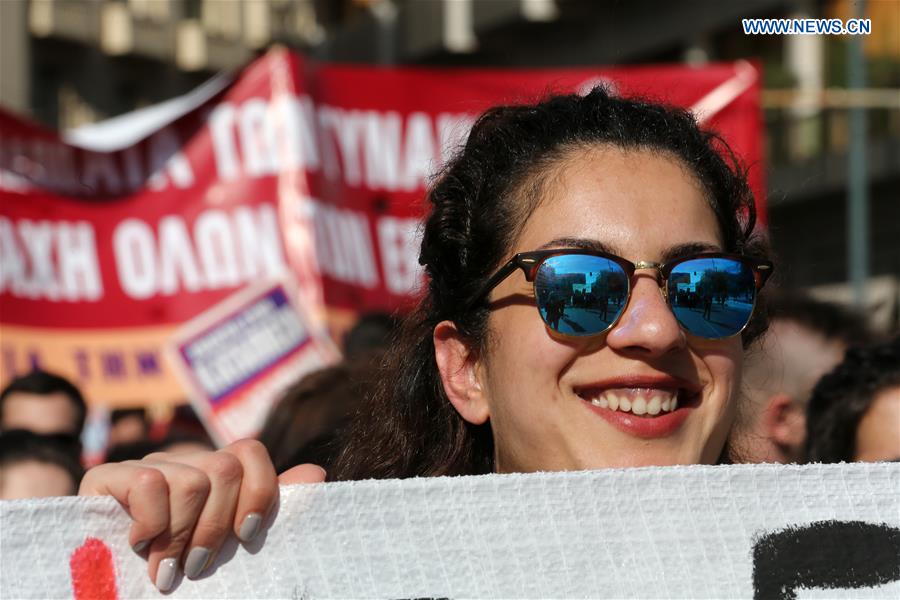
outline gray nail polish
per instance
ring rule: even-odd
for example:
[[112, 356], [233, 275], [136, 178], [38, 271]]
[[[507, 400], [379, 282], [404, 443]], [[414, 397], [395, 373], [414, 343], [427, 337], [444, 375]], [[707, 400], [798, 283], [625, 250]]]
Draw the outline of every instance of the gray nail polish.
[[148, 546], [151, 540], [141, 540], [133, 545], [131, 550], [137, 554], [141, 554]]
[[191, 549], [187, 556], [184, 567], [184, 575], [190, 579], [197, 578], [204, 570], [211, 555], [211, 551], [207, 548], [198, 546]]
[[258, 513], [250, 513], [245, 518], [240, 528], [239, 537], [243, 542], [248, 542], [255, 538], [259, 531], [262, 523], [262, 516]]
[[156, 587], [162, 592], [167, 592], [171, 590], [174, 584], [177, 572], [177, 560], [174, 558], [166, 558], [160, 562], [156, 578]]

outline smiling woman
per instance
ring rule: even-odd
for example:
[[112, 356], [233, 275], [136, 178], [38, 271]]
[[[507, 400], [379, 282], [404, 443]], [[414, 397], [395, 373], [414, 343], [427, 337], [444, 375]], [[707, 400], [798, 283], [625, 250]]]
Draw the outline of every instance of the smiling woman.
[[[754, 233], [755, 215], [752, 195], [727, 146], [713, 134], [701, 132], [687, 111], [615, 97], [598, 88], [585, 96], [556, 96], [535, 105], [496, 107], [477, 120], [466, 143], [438, 176], [427, 197], [433, 206], [425, 223], [420, 257], [429, 285], [419, 306], [408, 318], [377, 386], [358, 413], [330, 479], [376, 478], [586, 469], [718, 462], [734, 416], [744, 345], [764, 330], [757, 297], [772, 267]], [[113, 495], [128, 506], [134, 521], [130, 541], [141, 551], [148, 547], [149, 572], [161, 589], [170, 589], [179, 563], [189, 577], [197, 577], [216, 555], [228, 527], [244, 542], [253, 537], [277, 497], [277, 481], [271, 462], [260, 445], [244, 440], [215, 453], [151, 456], [138, 463], [100, 466], [86, 474], [81, 493]], [[280, 476], [281, 483], [322, 481], [322, 469], [303, 464]]]
[[342, 479], [497, 472], [562, 470], [717, 462], [733, 419], [743, 348], [765, 325], [753, 316], [756, 297], [772, 268], [760, 241], [753, 237], [755, 215], [750, 192], [726, 145], [713, 134], [701, 132], [687, 112], [613, 97], [597, 88], [589, 96], [557, 96], [537, 105], [493, 108], [476, 123], [465, 147], [438, 177], [428, 196], [434, 207], [426, 223], [421, 256], [429, 277], [428, 295], [408, 322], [394, 362], [368, 410], [362, 411], [332, 477]]

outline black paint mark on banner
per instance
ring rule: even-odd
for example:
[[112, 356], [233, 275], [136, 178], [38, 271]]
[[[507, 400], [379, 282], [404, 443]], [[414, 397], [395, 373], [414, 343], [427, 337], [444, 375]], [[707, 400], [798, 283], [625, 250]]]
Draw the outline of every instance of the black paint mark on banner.
[[883, 524], [876, 524], [857, 521], [820, 521], [803, 526], [791, 527], [761, 536], [753, 547], [753, 576], [754, 596], [755, 600], [768, 599], [794, 600], [798, 588], [852, 589], [870, 588], [900, 579], [900, 529]]

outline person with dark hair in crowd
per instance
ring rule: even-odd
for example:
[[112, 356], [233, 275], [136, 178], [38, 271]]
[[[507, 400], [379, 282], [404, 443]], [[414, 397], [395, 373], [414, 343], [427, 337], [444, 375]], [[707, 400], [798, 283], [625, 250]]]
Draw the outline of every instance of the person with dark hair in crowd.
[[65, 378], [42, 370], [33, 370], [27, 374], [13, 379], [0, 393], [0, 430], [23, 429], [44, 434], [67, 434], [79, 439], [87, 416], [87, 408], [85, 400], [77, 387]]
[[819, 379], [841, 361], [848, 346], [867, 342], [870, 336], [867, 325], [861, 316], [838, 304], [820, 301], [796, 291], [780, 291], [768, 297], [769, 330], [745, 353], [742, 396], [731, 438], [734, 457], [740, 462], [753, 463], [771, 462], [780, 463], [802, 462], [806, 439], [806, 409], [812, 390]]
[[[725, 444], [735, 413], [744, 347], [765, 329], [764, 311], [753, 311], [773, 264], [756, 234], [753, 198], [745, 178], [722, 139], [701, 130], [687, 111], [615, 96], [598, 87], [586, 95], [559, 95], [534, 104], [491, 108], [476, 121], [465, 145], [438, 175], [427, 195], [432, 208], [425, 222], [420, 257], [428, 281], [419, 307], [408, 316], [376, 385], [348, 431], [345, 447], [329, 474], [332, 480], [594, 469], [614, 467], [714, 463], [728, 455]], [[166, 535], [167, 544], [153, 544], [148, 555], [149, 574], [160, 590], [171, 590], [180, 564], [188, 577], [200, 576], [225, 539], [215, 523], [233, 517], [233, 531], [244, 542], [254, 537], [278, 494], [276, 471], [260, 442], [239, 441], [215, 453], [187, 456], [155, 456], [138, 464], [100, 465], [85, 475], [83, 494], [109, 494], [158, 512], [171, 506], [164, 520], [135, 519], [129, 540], [132, 545]], [[696, 274], [722, 284], [723, 302], [710, 320], [673, 303], [679, 289]], [[323, 469], [303, 464], [282, 474], [281, 483], [323, 481]], [[594, 306], [582, 306], [595, 286], [617, 292], [604, 320]], [[563, 302], [564, 318], [550, 322], [546, 302], [555, 291]], [[182, 499], [208, 493], [207, 510], [195, 502], [186, 508]]]
[[0, 436], [0, 500], [72, 495], [77, 491], [84, 471], [79, 461], [79, 447], [73, 445], [71, 435], [43, 435], [24, 430], [5, 430]]
[[178, 454], [214, 450], [214, 446], [208, 437], [176, 432], [168, 433], [162, 440], [152, 440], [146, 439], [125, 443], [110, 447], [105, 458], [105, 462], [113, 463], [131, 460], [139, 460], [155, 452], [163, 452]]
[[[162, 439], [149, 439], [145, 437], [110, 445], [107, 451], [106, 462], [122, 462], [128, 460], [139, 460], [148, 455], [157, 452], [166, 452], [178, 454], [214, 450], [215, 446], [193, 408], [188, 404], [183, 404], [176, 407], [168, 424]], [[137, 409], [141, 417], [145, 419], [145, 413], [143, 409]], [[130, 410], [126, 414], [137, 414]]]
[[377, 312], [363, 314], [359, 319], [346, 333], [343, 340], [343, 353], [345, 358], [352, 361], [383, 349], [389, 344], [391, 337], [396, 331], [399, 324], [397, 318], [389, 314]]
[[375, 367], [381, 361], [378, 354], [371, 354], [355, 361], [347, 361], [310, 373], [286, 390], [277, 404], [272, 408], [257, 439], [265, 446], [277, 471], [282, 472], [298, 464], [313, 463], [329, 469], [335, 460], [340, 449], [341, 435], [349, 423], [353, 414], [363, 402], [364, 397], [373, 384], [376, 371]]
[[900, 335], [890, 341], [873, 345], [849, 348], [842, 363], [820, 380], [813, 391], [807, 414], [807, 439], [806, 452], [808, 462], [832, 463], [858, 461], [864, 462], [895, 461], [900, 460]]
[[215, 444], [209, 435], [202, 421], [190, 403], [184, 403], [176, 406], [167, 427], [163, 442], [170, 452], [195, 452], [207, 449], [215, 449]]
[[114, 445], [107, 448], [106, 454], [104, 462], [111, 463], [116, 463], [134, 460], [139, 460], [155, 452], [161, 451], [161, 447], [160, 442], [148, 439], [143, 439]]
[[175, 431], [169, 433], [159, 444], [159, 451], [175, 454], [202, 452], [202, 451], [215, 450], [216, 446], [207, 434], [202, 435], [185, 433], [179, 433]]
[[150, 431], [150, 423], [147, 418], [145, 409], [140, 407], [116, 409], [111, 411], [109, 420], [110, 424], [108, 436], [108, 446], [113, 447], [124, 444], [136, 443], [147, 439]]

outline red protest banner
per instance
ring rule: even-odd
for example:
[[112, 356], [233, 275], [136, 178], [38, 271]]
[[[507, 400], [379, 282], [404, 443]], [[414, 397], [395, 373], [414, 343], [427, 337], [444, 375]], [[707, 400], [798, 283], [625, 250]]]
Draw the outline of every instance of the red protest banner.
[[178, 327], [250, 283], [291, 271], [299, 283], [296, 301], [313, 329], [338, 324], [359, 311], [401, 309], [414, 298], [419, 281], [417, 226], [423, 210], [422, 196], [429, 177], [462, 139], [476, 116], [489, 105], [534, 100], [550, 92], [579, 91], [602, 82], [624, 95], [639, 95], [694, 109], [706, 125], [719, 131], [751, 168], [751, 179], [763, 214], [758, 70], [744, 62], [690, 68], [684, 66], [534, 70], [457, 70], [391, 69], [313, 64], [285, 50], [274, 50], [250, 65], [226, 87], [136, 142], [112, 151], [90, 150], [65, 143], [60, 136], [0, 112], [0, 326], [0, 384], [35, 362], [75, 378], [93, 400], [115, 405], [183, 401], [185, 392], [160, 354]]

